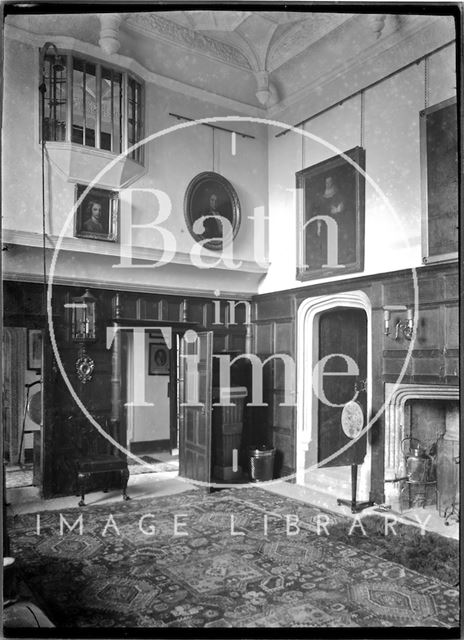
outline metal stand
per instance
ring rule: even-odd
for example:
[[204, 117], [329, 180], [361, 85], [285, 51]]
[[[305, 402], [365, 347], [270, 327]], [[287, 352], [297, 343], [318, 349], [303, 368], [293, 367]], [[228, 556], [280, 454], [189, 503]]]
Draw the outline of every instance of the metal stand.
[[357, 488], [357, 478], [358, 468], [356, 464], [351, 464], [351, 477], [352, 495], [351, 500], [337, 499], [337, 504], [340, 505], [349, 506], [352, 513], [357, 513], [361, 511], [366, 508], [373, 506], [374, 502], [371, 501], [359, 502], [356, 501]]

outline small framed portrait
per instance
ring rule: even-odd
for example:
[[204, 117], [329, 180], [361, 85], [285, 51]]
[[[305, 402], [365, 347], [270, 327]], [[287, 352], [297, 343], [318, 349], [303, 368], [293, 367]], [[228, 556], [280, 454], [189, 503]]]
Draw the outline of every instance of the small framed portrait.
[[202, 246], [211, 250], [220, 250], [233, 241], [239, 229], [240, 223], [240, 203], [235, 190], [228, 180], [219, 174], [212, 172], [202, 172], [193, 178], [187, 188], [184, 201], [184, 212], [186, 223], [190, 233], [196, 242], [202, 242]]
[[[75, 216], [75, 228], [74, 233], [75, 237], [95, 239], [112, 242], [117, 242], [118, 238], [118, 211], [119, 207], [118, 194], [108, 190], [97, 188], [92, 188], [87, 194], [77, 210]], [[78, 184], [76, 187], [76, 202], [88, 186]]]
[[148, 371], [149, 375], [169, 375], [169, 350], [165, 344], [155, 343], [149, 343], [149, 369]]
[[39, 329], [29, 329], [27, 333], [27, 369], [38, 371], [42, 369], [42, 331]]
[[[298, 197], [297, 224], [297, 279], [303, 281], [362, 271], [364, 267], [364, 228], [365, 182], [364, 177], [354, 165], [340, 154], [313, 166], [303, 169], [296, 174], [296, 184]], [[345, 152], [346, 156], [363, 170], [365, 166], [365, 152], [360, 146]]]

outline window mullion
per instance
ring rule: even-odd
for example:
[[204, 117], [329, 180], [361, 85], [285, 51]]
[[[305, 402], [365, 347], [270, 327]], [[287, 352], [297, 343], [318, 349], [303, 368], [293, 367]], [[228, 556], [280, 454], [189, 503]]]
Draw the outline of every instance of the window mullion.
[[67, 78], [67, 97], [66, 120], [67, 124], [65, 138], [66, 142], [71, 142], [72, 137], [71, 136], [73, 120], [73, 59], [70, 53], [66, 56]]
[[101, 65], [96, 65], [96, 102], [96, 112], [95, 135], [95, 148], [100, 149], [101, 127], [102, 104], [101, 97]]
[[82, 88], [83, 94], [82, 93], [83, 114], [83, 145], [86, 146], [86, 71], [87, 65], [84, 61], [83, 66], [83, 74]]
[[123, 112], [122, 116], [123, 130], [122, 136], [123, 140], [123, 151], [127, 151], [128, 147], [128, 129], [129, 125], [128, 100], [128, 76], [125, 72], [122, 79], [123, 89], [123, 100], [122, 102]]
[[115, 148], [115, 142], [114, 119], [114, 84], [115, 72], [111, 69], [110, 90], [110, 102], [111, 124], [111, 151], [114, 152]]

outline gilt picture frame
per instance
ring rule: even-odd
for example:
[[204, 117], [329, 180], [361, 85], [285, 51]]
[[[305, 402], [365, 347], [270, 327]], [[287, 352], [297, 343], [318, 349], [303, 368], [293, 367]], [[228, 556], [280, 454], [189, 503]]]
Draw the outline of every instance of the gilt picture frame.
[[[119, 224], [119, 203], [118, 194], [112, 191], [100, 188], [91, 188], [75, 212], [75, 218], [74, 233], [75, 237], [114, 242], [118, 242]], [[78, 200], [87, 188], [87, 185], [77, 184], [75, 191], [75, 199]]]
[[334, 156], [315, 165], [306, 168], [296, 173], [297, 203], [297, 263], [296, 278], [301, 281], [312, 280], [362, 271], [364, 267], [365, 189], [365, 179], [356, 167], [365, 168], [365, 150], [361, 147], [356, 147], [340, 155]]
[[220, 174], [213, 172], [202, 172], [194, 177], [189, 184], [186, 191], [184, 201], [184, 214], [187, 227], [191, 235], [196, 242], [201, 242], [203, 247], [215, 251], [219, 251], [225, 246], [231, 243], [237, 234], [240, 226], [241, 215], [239, 198], [232, 184]]

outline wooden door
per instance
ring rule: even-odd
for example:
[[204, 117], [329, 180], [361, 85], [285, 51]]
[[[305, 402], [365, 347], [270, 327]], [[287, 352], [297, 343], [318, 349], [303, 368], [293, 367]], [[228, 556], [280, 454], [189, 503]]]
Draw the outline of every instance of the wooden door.
[[[358, 375], [340, 375], [340, 372], [347, 372], [347, 363], [340, 355], [329, 359], [324, 368], [325, 374], [322, 378], [323, 389], [326, 399], [334, 405], [343, 405], [354, 399], [355, 391], [359, 391], [356, 400], [361, 406], [364, 416], [364, 427], [367, 423], [367, 392], [366, 388], [367, 370], [367, 317], [363, 309], [337, 308], [321, 314], [319, 321], [319, 360], [331, 354], [342, 354], [352, 359], [356, 364], [359, 371]], [[352, 446], [322, 466], [341, 466], [362, 463], [366, 452], [366, 434], [353, 441], [344, 432], [341, 425], [341, 417], [343, 406], [330, 406], [318, 397], [318, 462], [337, 452], [349, 442], [353, 442]]]
[[209, 483], [211, 478], [211, 423], [212, 401], [212, 362], [213, 332], [199, 332], [195, 341], [187, 340], [194, 333], [189, 331], [180, 340], [179, 379], [179, 475], [186, 478]]

